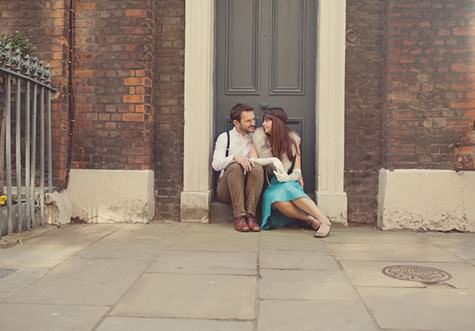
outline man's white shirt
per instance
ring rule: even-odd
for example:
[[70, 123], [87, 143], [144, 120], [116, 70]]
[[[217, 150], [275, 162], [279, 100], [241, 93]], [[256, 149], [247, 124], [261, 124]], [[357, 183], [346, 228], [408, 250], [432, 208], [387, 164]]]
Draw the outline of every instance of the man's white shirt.
[[245, 157], [249, 157], [250, 155], [252, 143], [252, 132], [246, 135], [242, 135], [234, 128], [229, 131], [229, 153], [227, 158], [226, 155], [226, 149], [228, 141], [226, 132], [221, 133], [218, 137], [215, 146], [212, 163], [212, 166], [215, 171], [221, 171], [220, 176], [222, 176], [226, 167], [233, 162], [233, 157], [236, 155], [240, 155]]

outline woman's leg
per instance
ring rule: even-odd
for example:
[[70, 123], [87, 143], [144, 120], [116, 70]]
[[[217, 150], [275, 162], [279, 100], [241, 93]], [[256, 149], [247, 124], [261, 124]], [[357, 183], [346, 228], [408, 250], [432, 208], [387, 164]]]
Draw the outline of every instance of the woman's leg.
[[327, 216], [323, 214], [314, 202], [309, 198], [305, 197], [304, 198], [300, 198], [291, 202], [294, 204], [305, 212], [314, 217], [320, 222], [320, 226], [314, 234], [314, 237], [318, 238], [322, 238], [327, 237], [331, 229], [331, 223]]
[[301, 209], [297, 208], [295, 204], [289, 201], [290, 202], [273, 202], [273, 206], [278, 209], [281, 213], [290, 218], [303, 221], [309, 224], [316, 230], [320, 227], [321, 223], [314, 217], [303, 212]]
[[330, 221], [327, 216], [323, 214], [323, 213], [317, 206], [314, 201], [309, 198], [305, 197], [291, 201], [291, 202], [306, 213], [312, 216], [322, 223], [331, 224]]

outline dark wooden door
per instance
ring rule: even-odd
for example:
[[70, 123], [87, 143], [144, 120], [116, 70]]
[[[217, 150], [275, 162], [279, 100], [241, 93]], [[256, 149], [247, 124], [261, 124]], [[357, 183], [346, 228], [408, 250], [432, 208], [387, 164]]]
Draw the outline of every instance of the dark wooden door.
[[262, 119], [262, 111], [268, 107], [275, 106], [282, 107], [287, 111], [289, 118], [289, 126], [302, 136], [302, 165], [305, 182], [305, 191], [313, 193], [315, 189], [315, 112], [316, 12], [315, 0], [216, 0], [216, 44], [216, 66], [215, 135], [231, 127], [229, 112], [233, 105], [239, 102], [248, 103], [255, 107], [259, 125]]

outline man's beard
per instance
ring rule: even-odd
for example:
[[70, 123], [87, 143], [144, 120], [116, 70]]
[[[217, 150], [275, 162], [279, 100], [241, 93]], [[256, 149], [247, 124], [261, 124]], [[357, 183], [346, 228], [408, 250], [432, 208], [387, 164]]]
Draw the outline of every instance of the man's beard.
[[249, 133], [253, 133], [255, 131], [256, 127], [255, 126], [251, 126], [249, 127], [245, 130], [243, 130], [244, 132]]

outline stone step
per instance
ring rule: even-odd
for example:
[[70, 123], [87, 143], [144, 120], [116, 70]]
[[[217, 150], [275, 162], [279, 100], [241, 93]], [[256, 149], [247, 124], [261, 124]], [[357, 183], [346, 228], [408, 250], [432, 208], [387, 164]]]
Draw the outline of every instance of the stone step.
[[[217, 201], [212, 201], [210, 205], [209, 222], [214, 224], [219, 223], [233, 223], [233, 218], [232, 209], [230, 205]], [[260, 204], [259, 204], [256, 211], [257, 215], [257, 220], [260, 224], [260, 219], [261, 211]]]
[[210, 206], [209, 221], [211, 223], [232, 223], [233, 221], [232, 209], [230, 205], [220, 202], [216, 201], [212, 201]]

